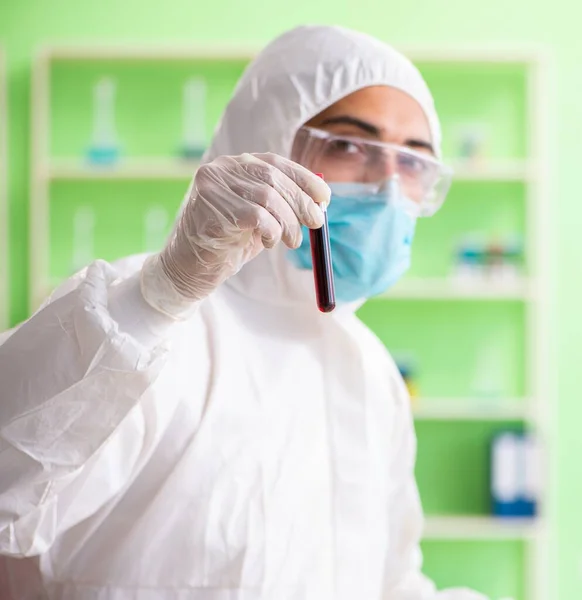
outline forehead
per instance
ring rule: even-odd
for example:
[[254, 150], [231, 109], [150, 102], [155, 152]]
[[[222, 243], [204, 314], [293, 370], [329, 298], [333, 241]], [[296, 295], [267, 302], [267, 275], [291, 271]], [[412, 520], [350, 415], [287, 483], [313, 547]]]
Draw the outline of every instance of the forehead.
[[[423, 110], [418, 102], [406, 93], [398, 89], [386, 86], [371, 86], [357, 91], [341, 99], [310, 120], [307, 124], [316, 127], [320, 126], [328, 120], [338, 116], [350, 116], [367, 122], [375, 126], [379, 132], [375, 139], [382, 141], [402, 144], [408, 139], [420, 139], [428, 142], [432, 141], [428, 120]], [[340, 133], [361, 133], [350, 130], [350, 126], [343, 124], [334, 124], [324, 128]]]

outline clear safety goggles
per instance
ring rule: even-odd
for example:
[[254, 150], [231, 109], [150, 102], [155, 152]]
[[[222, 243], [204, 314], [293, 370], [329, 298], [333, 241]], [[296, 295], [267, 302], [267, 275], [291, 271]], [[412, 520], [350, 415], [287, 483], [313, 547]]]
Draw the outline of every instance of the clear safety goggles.
[[373, 141], [361, 138], [336, 134], [305, 126], [298, 131], [293, 148], [293, 159], [312, 171], [322, 173], [328, 182], [367, 184], [363, 186], [352, 186], [361, 189], [363, 194], [370, 195], [379, 194], [393, 182], [398, 181], [402, 193], [415, 216], [424, 217], [433, 216], [442, 205], [452, 182], [452, 170], [431, 156], [400, 145]]

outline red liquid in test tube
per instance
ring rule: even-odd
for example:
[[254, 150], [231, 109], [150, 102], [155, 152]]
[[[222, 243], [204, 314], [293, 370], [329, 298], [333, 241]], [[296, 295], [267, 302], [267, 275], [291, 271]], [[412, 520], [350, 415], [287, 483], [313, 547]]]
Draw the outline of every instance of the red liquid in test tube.
[[[336, 305], [331, 253], [327, 212], [327, 206], [320, 204], [324, 217], [324, 225], [319, 229], [310, 229], [310, 241], [315, 288], [317, 305], [320, 311], [325, 313], [330, 312], [334, 309]], [[323, 175], [319, 173], [315, 174], [323, 179]]]

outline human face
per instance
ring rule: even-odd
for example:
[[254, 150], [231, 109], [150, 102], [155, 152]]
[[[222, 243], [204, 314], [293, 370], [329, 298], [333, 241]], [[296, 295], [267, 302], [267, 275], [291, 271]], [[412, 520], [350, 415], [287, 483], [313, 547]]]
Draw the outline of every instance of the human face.
[[[357, 91], [341, 99], [308, 121], [305, 125], [317, 129], [338, 135], [397, 145], [434, 157], [435, 152], [432, 143], [429, 125], [425, 113], [416, 100], [398, 89], [386, 86], [371, 86]], [[334, 181], [353, 181], [353, 174], [344, 165], [331, 163], [325, 171], [326, 180]], [[390, 170], [395, 167], [385, 160], [381, 166], [385, 171], [384, 176], [390, 176]], [[298, 137], [293, 150], [293, 158], [297, 159], [301, 149], [298, 145]], [[373, 176], [379, 175], [374, 171]]]
[[[452, 171], [436, 159], [427, 117], [417, 101], [400, 90], [386, 86], [372, 86], [358, 91], [340, 100], [303, 125], [297, 133], [293, 148], [292, 158], [314, 172], [320, 172], [330, 184], [334, 184], [335, 194], [361, 195], [372, 197], [391, 186], [399, 188], [408, 210], [415, 216], [432, 216], [442, 205], [450, 184]], [[338, 184], [353, 184], [339, 189]]]

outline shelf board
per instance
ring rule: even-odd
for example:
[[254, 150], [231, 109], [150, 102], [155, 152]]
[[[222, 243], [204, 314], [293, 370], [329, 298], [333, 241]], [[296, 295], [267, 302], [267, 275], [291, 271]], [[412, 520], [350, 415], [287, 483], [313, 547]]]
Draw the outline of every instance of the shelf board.
[[137, 61], [180, 61], [184, 60], [193, 61], [249, 61], [257, 55], [261, 48], [253, 46], [221, 44], [197, 45], [193, 44], [185, 45], [114, 45], [106, 44], [98, 46], [88, 45], [69, 45], [47, 46], [41, 49], [40, 56], [49, 60], [69, 60], [76, 61], [80, 60]]
[[537, 519], [527, 518], [499, 518], [491, 516], [428, 516], [425, 520], [425, 524], [423, 536], [423, 540], [465, 540], [484, 541], [507, 540], [525, 540], [535, 537], [539, 528], [539, 523]]
[[531, 400], [524, 398], [422, 398], [412, 400], [413, 406], [413, 413], [415, 420], [430, 421], [526, 421], [531, 418]]
[[122, 159], [116, 164], [109, 166], [95, 166], [78, 159], [54, 159], [47, 168], [41, 169], [44, 177], [50, 180], [86, 180], [107, 179], [130, 180], [152, 180], [156, 179], [187, 180], [191, 179], [199, 165], [199, 161], [190, 161], [169, 158], [165, 159], [157, 158], [144, 159]]
[[[195, 60], [202, 59], [231, 60], [251, 59], [262, 50], [262, 46], [250, 45], [211, 44], [137, 45], [103, 44], [99, 45], [64, 45], [46, 46], [41, 49], [41, 55], [54, 60]], [[410, 45], [400, 46], [399, 50], [415, 62], [424, 63], [450, 63], [454, 64], [473, 63], [488, 65], [511, 64], [525, 64], [545, 58], [546, 50], [539, 46], [508, 45], [502, 48], [497, 43], [495, 46], [454, 45], [454, 46]]]
[[[43, 170], [47, 177], [51, 179], [153, 179], [158, 178], [181, 179], [192, 175], [192, 168], [197, 166], [198, 162], [162, 157], [154, 158], [131, 158], [123, 159], [117, 164], [110, 166], [98, 166], [92, 165], [80, 159], [52, 159], [49, 167]], [[525, 162], [511, 161], [488, 164], [474, 167], [460, 164], [455, 166], [455, 181], [520, 181], [529, 179], [530, 170]]]
[[[47, 46], [41, 49], [41, 55], [53, 60], [209, 60], [250, 60], [261, 51], [263, 47], [251, 45], [201, 44], [144, 46], [103, 44], [99, 46], [77, 45], [67, 45]], [[524, 65], [545, 58], [546, 50], [537, 46], [527, 47], [510, 45], [501, 49], [498, 44], [493, 47], [458, 46], [445, 47], [408, 45], [399, 47], [400, 51], [416, 63], [450, 63], [454, 64], [473, 63], [485, 65], [514, 64]]]
[[377, 299], [390, 300], [421, 300], [436, 301], [459, 300], [496, 300], [500, 301], [507, 300], [527, 300], [531, 297], [529, 281], [525, 278], [514, 282], [496, 282], [487, 280], [476, 282], [463, 282], [450, 278], [410, 278], [404, 280], [388, 291], [376, 297]]
[[454, 170], [454, 174], [453, 181], [497, 181], [501, 182], [508, 181], [528, 181], [532, 179], [536, 172], [534, 165], [525, 160], [511, 160], [491, 160], [473, 164], [469, 162], [453, 161], [448, 162]]
[[493, 45], [482, 45], [476, 46], [472, 44], [438, 45], [401, 45], [397, 48], [415, 63], [443, 63], [447, 66], [474, 63], [479, 66], [512, 64], [523, 65], [546, 58], [548, 50], [539, 44], [526, 45], [522, 44], [501, 44], [497, 43]]

